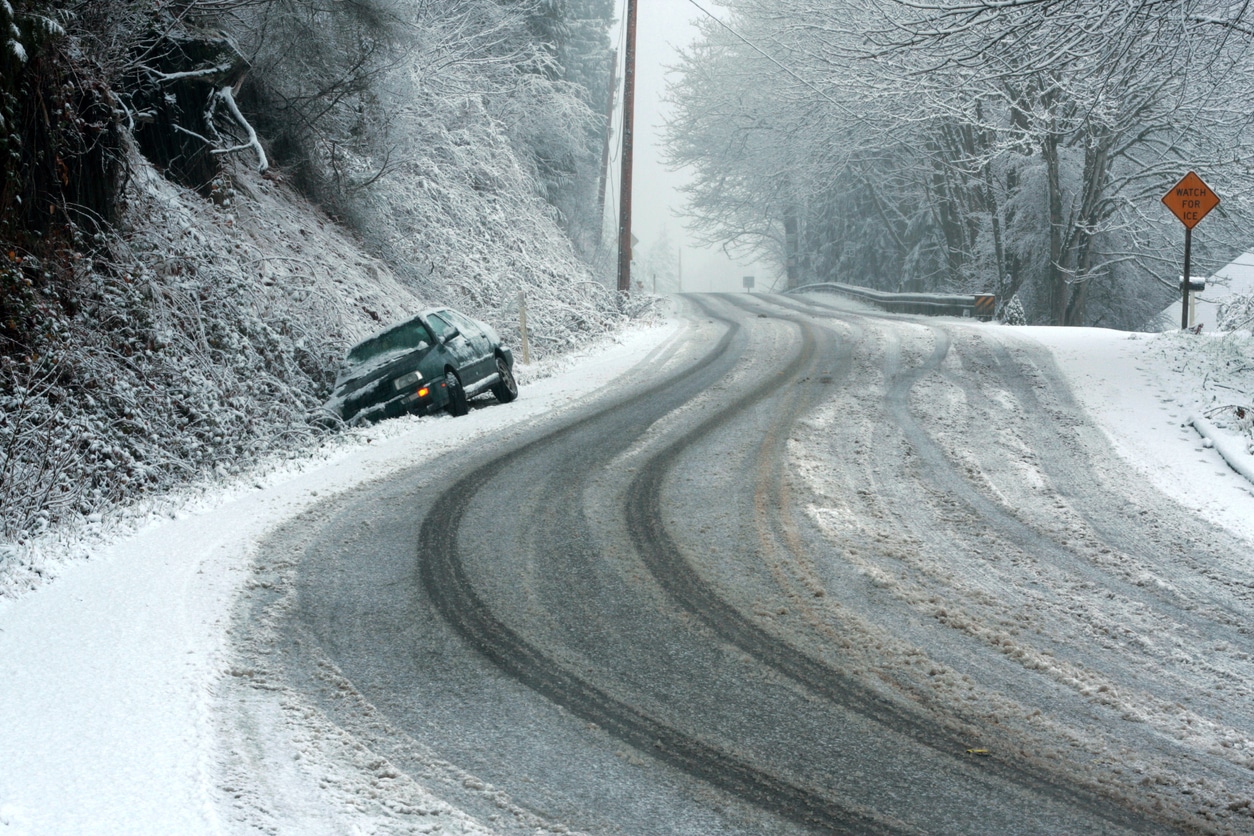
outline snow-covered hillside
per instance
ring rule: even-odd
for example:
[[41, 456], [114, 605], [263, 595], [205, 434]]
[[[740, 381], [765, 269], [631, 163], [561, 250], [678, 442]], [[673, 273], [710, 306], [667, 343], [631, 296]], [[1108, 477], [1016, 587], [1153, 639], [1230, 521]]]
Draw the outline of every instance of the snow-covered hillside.
[[0, 531], [7, 543], [0, 552], [0, 590], [37, 585], [45, 571], [28, 557], [28, 542], [56, 524], [92, 523], [134, 499], [196, 480], [234, 473], [260, 455], [281, 451], [301, 454], [328, 432], [310, 419], [328, 396], [336, 362], [351, 343], [427, 305], [453, 303], [495, 325], [510, 345], [518, 346], [519, 296], [527, 296], [532, 353], [539, 361], [605, 335], [648, 305], [641, 301], [629, 310], [580, 265], [563, 236], [553, 226], [518, 237], [540, 250], [531, 257], [552, 269], [505, 276], [497, 273], [501, 245], [466, 245], [466, 253], [485, 262], [474, 280], [417, 289], [287, 186], [237, 166], [222, 181], [223, 198], [213, 201], [167, 181], [136, 153], [122, 223], [96, 259], [80, 261], [78, 310], [62, 320], [45, 357], [0, 358], [0, 439]]
[[39, 584], [46, 571], [31, 555], [31, 542], [57, 527], [94, 525], [141, 498], [232, 474], [263, 455], [304, 455], [332, 431], [309, 419], [328, 396], [336, 362], [351, 343], [427, 305], [449, 304], [492, 324], [516, 350], [525, 305], [533, 359], [548, 360], [614, 332], [652, 304], [618, 297], [593, 270], [600, 219], [592, 209], [603, 120], [596, 117], [608, 74], [610, 5], [594, 0], [552, 6], [467, 0], [414, 4], [377, 0], [348, 4], [193, 1], [165, 3], [26, 1], [0, 4], [0, 463], [0, 595]]

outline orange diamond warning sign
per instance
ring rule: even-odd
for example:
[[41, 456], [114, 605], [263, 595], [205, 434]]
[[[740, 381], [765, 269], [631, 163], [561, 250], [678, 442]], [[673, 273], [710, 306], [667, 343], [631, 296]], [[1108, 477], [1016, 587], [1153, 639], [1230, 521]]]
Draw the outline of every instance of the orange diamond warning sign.
[[1194, 172], [1191, 171], [1183, 178], [1162, 198], [1162, 202], [1177, 216], [1187, 229], [1191, 229], [1215, 207], [1221, 200]]

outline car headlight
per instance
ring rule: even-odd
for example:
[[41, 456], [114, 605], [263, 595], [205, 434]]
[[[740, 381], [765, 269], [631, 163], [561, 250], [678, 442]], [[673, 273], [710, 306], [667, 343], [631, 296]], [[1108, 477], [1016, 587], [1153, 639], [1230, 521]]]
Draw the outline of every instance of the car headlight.
[[399, 378], [394, 381], [394, 389], [398, 391], [404, 389], [412, 387], [422, 380], [423, 378], [420, 372], [414, 371]]

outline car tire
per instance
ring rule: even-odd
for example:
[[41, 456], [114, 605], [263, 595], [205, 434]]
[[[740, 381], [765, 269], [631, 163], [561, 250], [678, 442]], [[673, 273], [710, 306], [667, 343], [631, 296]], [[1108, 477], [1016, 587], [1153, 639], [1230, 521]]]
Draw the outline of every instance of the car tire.
[[464, 416], [469, 412], [468, 400], [459, 378], [454, 370], [450, 369], [446, 371], [445, 384], [449, 398], [446, 409], [451, 416]]
[[497, 356], [496, 361], [497, 371], [501, 380], [491, 388], [492, 393], [500, 403], [510, 403], [518, 397], [518, 387], [509, 364], [503, 357]]

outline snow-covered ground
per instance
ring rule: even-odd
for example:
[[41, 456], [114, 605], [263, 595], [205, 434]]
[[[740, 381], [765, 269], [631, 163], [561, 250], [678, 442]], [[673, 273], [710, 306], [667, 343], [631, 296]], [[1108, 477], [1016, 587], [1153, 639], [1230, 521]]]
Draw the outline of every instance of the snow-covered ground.
[[[252, 476], [208, 492], [165, 500], [140, 525], [102, 522], [104, 529], [44, 547], [48, 573], [56, 579], [15, 599], [0, 600], [0, 835], [63, 833], [198, 833], [234, 829], [223, 819], [222, 746], [212, 719], [217, 681], [230, 674], [227, 636], [232, 600], [248, 578], [253, 550], [267, 532], [331, 496], [578, 402], [641, 361], [683, 327], [672, 322], [642, 329], [569, 362], [568, 367], [525, 387], [515, 404], [474, 410], [469, 417], [390, 421], [352, 435], [352, 440], [307, 459], [259, 466]], [[1006, 328], [1006, 339], [1032, 339], [1049, 346], [1080, 398], [1133, 470], [1216, 524], [1254, 539], [1254, 486], [1233, 471], [1187, 420], [1214, 408], [1203, 384], [1218, 374], [1225, 355], [1172, 335], [1139, 335], [1091, 329]], [[270, 820], [282, 832], [306, 832], [313, 821], [325, 832], [352, 830], [333, 776], [326, 792], [311, 792], [296, 766], [266, 775], [270, 785], [290, 779], [293, 804]], [[409, 799], [430, 809], [431, 832], [474, 833], [492, 829], [413, 787]], [[1239, 428], [1207, 425], [1232, 456], [1249, 456]], [[304, 750], [312, 756], [335, 756], [334, 740]], [[91, 559], [61, 559], [57, 552], [87, 554]], [[278, 725], [259, 734], [283, 734]]]
[[[1254, 293], [1254, 254], [1247, 251], [1206, 279], [1206, 290], [1190, 295], [1193, 310], [1192, 321], [1195, 325], [1201, 325], [1204, 333], [1214, 332], [1218, 327], [1225, 308], [1235, 302]], [[1177, 300], [1162, 312], [1162, 327], [1178, 326], [1181, 320], [1181, 300]], [[1234, 324], [1226, 327], [1248, 327], [1248, 323], [1244, 326]]]
[[[1248, 438], [1249, 417], [1239, 421], [1226, 404], [1243, 402], [1248, 407], [1254, 395], [1242, 357], [1251, 352], [1251, 342], [1246, 335], [1136, 334], [1102, 329], [1030, 327], [1013, 329], [1011, 333], [1027, 335], [1049, 347], [1081, 403], [1097, 421], [1131, 469], [1164, 492], [1212, 522], [1254, 540], [1254, 485], [1236, 471], [1254, 474], [1254, 459]], [[1228, 390], [1229, 399], [1221, 400], [1222, 390]]]

